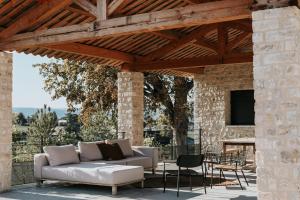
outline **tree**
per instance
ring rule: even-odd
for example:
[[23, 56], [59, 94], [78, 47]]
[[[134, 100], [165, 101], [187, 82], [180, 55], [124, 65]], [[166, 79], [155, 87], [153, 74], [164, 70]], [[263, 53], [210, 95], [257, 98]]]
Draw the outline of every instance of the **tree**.
[[191, 94], [191, 91], [193, 87], [193, 80], [188, 78], [164, 76], [155, 74], [151, 74], [147, 73], [145, 76], [145, 98], [146, 108], [154, 110], [160, 108], [162, 109], [164, 113], [168, 118], [169, 122], [173, 129], [173, 137], [175, 137], [177, 145], [185, 145], [187, 137], [188, 129], [188, 125], [191, 107], [191, 104], [188, 100]]
[[18, 113], [17, 112], [14, 116], [13, 123], [14, 124], [18, 125], [23, 126], [27, 124], [27, 120], [22, 112]]
[[112, 120], [112, 116], [108, 113], [103, 112], [102, 110], [91, 115], [87, 123], [83, 125], [80, 137], [85, 141], [98, 141], [108, 139], [112, 139], [117, 138], [117, 130], [116, 123]]
[[111, 113], [114, 118], [117, 114], [117, 75], [118, 69], [110, 67], [82, 62], [70, 61], [67, 60], [63, 61], [57, 61], [49, 63], [44, 63], [33, 65], [38, 68], [40, 73], [44, 78], [44, 89], [51, 94], [53, 99], [57, 99], [64, 96], [66, 99], [69, 111], [76, 111], [76, 105], [81, 105], [81, 119], [83, 123], [88, 122], [91, 114], [103, 110]]
[[[45, 63], [34, 65], [39, 68], [40, 73], [44, 78], [45, 90], [52, 94], [52, 99], [57, 99], [61, 97], [66, 97], [69, 109], [74, 111], [75, 105], [80, 104], [82, 108], [81, 113], [81, 118], [85, 127], [90, 124], [94, 114], [98, 112], [109, 113], [116, 126], [117, 122], [116, 118], [117, 114], [117, 69], [111, 67], [92, 64], [84, 62], [66, 61], [57, 61], [50, 63]], [[169, 120], [173, 130], [177, 145], [181, 145], [186, 144], [186, 139], [188, 128], [188, 119], [190, 111], [190, 104], [188, 100], [190, 94], [193, 87], [193, 81], [187, 78], [175, 77], [146, 73], [145, 76], [145, 110], [149, 113], [158, 109], [163, 111]]]
[[55, 128], [57, 125], [57, 117], [56, 113], [51, 111], [51, 108], [44, 105], [44, 108], [40, 109], [34, 114], [32, 119], [33, 119], [29, 127], [28, 132], [28, 137], [29, 143], [35, 144], [39, 144], [40, 146], [40, 150], [42, 153], [42, 147], [46, 145], [53, 144], [54, 144], [55, 139], [53, 137], [53, 133], [55, 133]]

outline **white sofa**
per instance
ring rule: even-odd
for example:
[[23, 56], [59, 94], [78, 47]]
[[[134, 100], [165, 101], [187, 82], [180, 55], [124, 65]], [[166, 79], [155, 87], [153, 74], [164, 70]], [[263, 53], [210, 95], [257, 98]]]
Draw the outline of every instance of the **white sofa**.
[[[63, 150], [62, 153], [56, 152], [57, 156], [64, 157], [67, 159], [66, 163], [57, 163], [53, 164], [53, 158], [47, 153], [36, 154], [34, 157], [34, 175], [39, 186], [45, 180], [54, 180], [73, 183], [89, 184], [93, 185], [110, 186], [112, 187], [112, 193], [114, 196], [117, 192], [117, 187], [119, 186], [137, 182], [141, 182], [143, 187], [144, 175], [144, 169], [150, 169], [155, 173], [158, 161], [158, 149], [153, 147], [133, 146], [131, 148], [133, 153], [132, 155], [120, 160], [95, 160], [89, 161], [80, 157], [84, 153], [77, 150], [76, 157], [73, 157], [68, 150]], [[72, 154], [72, 147], [70, 146], [66, 148], [71, 149], [71, 153]]]

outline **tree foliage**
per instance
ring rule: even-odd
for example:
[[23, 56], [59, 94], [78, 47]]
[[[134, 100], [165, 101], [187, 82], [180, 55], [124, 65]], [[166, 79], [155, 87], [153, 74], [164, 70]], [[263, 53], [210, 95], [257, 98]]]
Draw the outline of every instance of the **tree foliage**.
[[53, 144], [52, 137], [55, 132], [55, 128], [57, 125], [57, 117], [56, 113], [51, 111], [51, 108], [44, 105], [44, 108], [38, 110], [33, 116], [33, 120], [30, 125], [28, 131], [28, 138], [31, 139], [27, 142], [32, 143], [42, 144], [41, 145], [41, 147], [45, 145]]
[[[63, 61], [57, 61], [50, 63], [45, 63], [34, 65], [39, 68], [40, 73], [44, 78], [45, 90], [52, 94], [53, 99], [57, 99], [61, 97], [66, 97], [69, 109], [74, 110], [77, 104], [81, 106], [81, 118], [87, 131], [89, 125], [93, 127], [100, 116], [104, 113], [108, 114], [113, 121], [115, 127], [117, 122], [116, 118], [117, 112], [117, 69], [105, 66], [90, 64], [85, 62]], [[193, 87], [193, 80], [186, 78], [157, 75], [158, 74], [145, 73], [145, 109], [146, 113], [151, 113], [160, 110], [165, 115], [174, 131], [174, 135], [176, 138], [176, 143], [179, 145], [185, 144], [188, 128], [188, 123], [190, 111], [190, 104], [188, 100], [190, 94]], [[151, 121], [151, 116], [146, 114], [147, 118], [146, 124]], [[98, 112], [102, 112], [99, 116]]]
[[75, 111], [78, 104], [81, 108], [81, 118], [84, 123], [88, 121], [91, 114], [100, 110], [109, 111], [115, 116], [117, 115], [117, 71], [119, 70], [110, 67], [92, 64], [85, 62], [79, 62], [64, 60], [66, 61], [57, 61], [49, 63], [44, 63], [33, 65], [38, 68], [40, 73], [44, 79], [44, 89], [51, 94], [53, 99], [57, 99], [64, 96], [66, 99], [69, 111]]

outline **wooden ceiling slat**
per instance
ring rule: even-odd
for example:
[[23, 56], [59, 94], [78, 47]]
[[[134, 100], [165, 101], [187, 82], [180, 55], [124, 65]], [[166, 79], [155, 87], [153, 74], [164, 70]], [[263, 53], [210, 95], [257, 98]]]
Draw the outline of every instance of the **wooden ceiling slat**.
[[[28, 7], [33, 2], [33, 0], [17, 1], [18, 3], [17, 3], [14, 5], [15, 7], [13, 10], [5, 14], [5, 15], [1, 16], [1, 13], [4, 13], [4, 10], [1, 11], [2, 7], [0, 8], [0, 16], [2, 17], [0, 18], [0, 24], [5, 24], [8, 23], [9, 21], [13, 21], [13, 17], [23, 10], [26, 10], [26, 7]], [[10, 1], [10, 2], [13, 2], [13, 1]], [[20, 2], [22, 2], [21, 4]], [[19, 2], [20, 4], [18, 4]]]

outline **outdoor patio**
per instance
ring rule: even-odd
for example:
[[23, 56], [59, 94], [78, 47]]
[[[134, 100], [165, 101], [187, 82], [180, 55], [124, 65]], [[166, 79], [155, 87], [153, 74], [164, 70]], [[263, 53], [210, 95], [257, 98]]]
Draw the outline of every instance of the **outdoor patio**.
[[[155, 73], [193, 78], [194, 84], [194, 130], [203, 129], [203, 145], [221, 145], [222, 140], [241, 138], [255, 138], [255, 153], [257, 177], [257, 188], [255, 174], [246, 173], [250, 180], [250, 186], [243, 190], [237, 185], [225, 187], [216, 186], [208, 190], [205, 196], [202, 189], [182, 192], [180, 198], [187, 199], [243, 199], [284, 200], [299, 200], [300, 160], [299, 144], [300, 120], [300, 84], [299, 80], [300, 70], [299, 48], [300, 38], [300, 14], [298, 1], [234, 0], [145, 0], [141, 1], [127, 0], [111, 0], [107, 1], [95, 0], [33, 1], [29, 0], [15, 1], [0, 1], [0, 50], [0, 193], [11, 189], [12, 155], [12, 56], [10, 52], [15, 51], [24, 53], [112, 66], [120, 70], [118, 74], [118, 130], [125, 133], [124, 137], [129, 139], [133, 146], [143, 145], [144, 115], [144, 73]], [[30, 185], [13, 187], [11, 191], [0, 195], [0, 199], [14, 199], [18, 200], [41, 199], [75, 200], [80, 199], [111, 199], [111, 188], [101, 188], [93, 186], [66, 186], [48, 183], [40, 188]], [[131, 187], [121, 187], [116, 199], [176, 199], [175, 189], [164, 194], [161, 187], [155, 188], [136, 189]], [[246, 92], [245, 96], [251, 102], [248, 123], [241, 123], [238, 116], [233, 116], [231, 100], [236, 96], [235, 92]]]
[[[99, 199], [103, 200], [110, 199], [135, 199], [156, 200], [160, 199], [171, 200], [176, 199], [176, 188], [168, 188], [165, 194], [162, 188], [149, 188], [145, 187], [144, 189], [137, 188], [131, 185], [129, 186], [120, 187], [118, 195], [111, 197], [111, 187], [90, 186], [86, 185], [74, 185], [51, 182], [47, 182], [40, 188], [35, 186], [35, 184], [30, 184], [13, 187], [11, 191], [0, 195], [0, 200], [34, 200], [38, 199], [49, 200], [94, 200]], [[179, 199], [192, 199], [215, 200], [253, 200], [257, 199], [256, 186], [256, 174], [251, 172], [245, 172], [250, 185], [241, 190], [238, 184], [227, 186], [213, 186], [213, 188], [207, 187], [207, 194], [204, 194], [203, 188], [197, 187], [193, 188], [193, 192], [190, 192], [189, 188], [185, 187], [181, 188]], [[235, 175], [230, 172], [225, 172], [225, 176], [231, 179], [235, 179]], [[247, 184], [241, 179], [243, 187]]]

